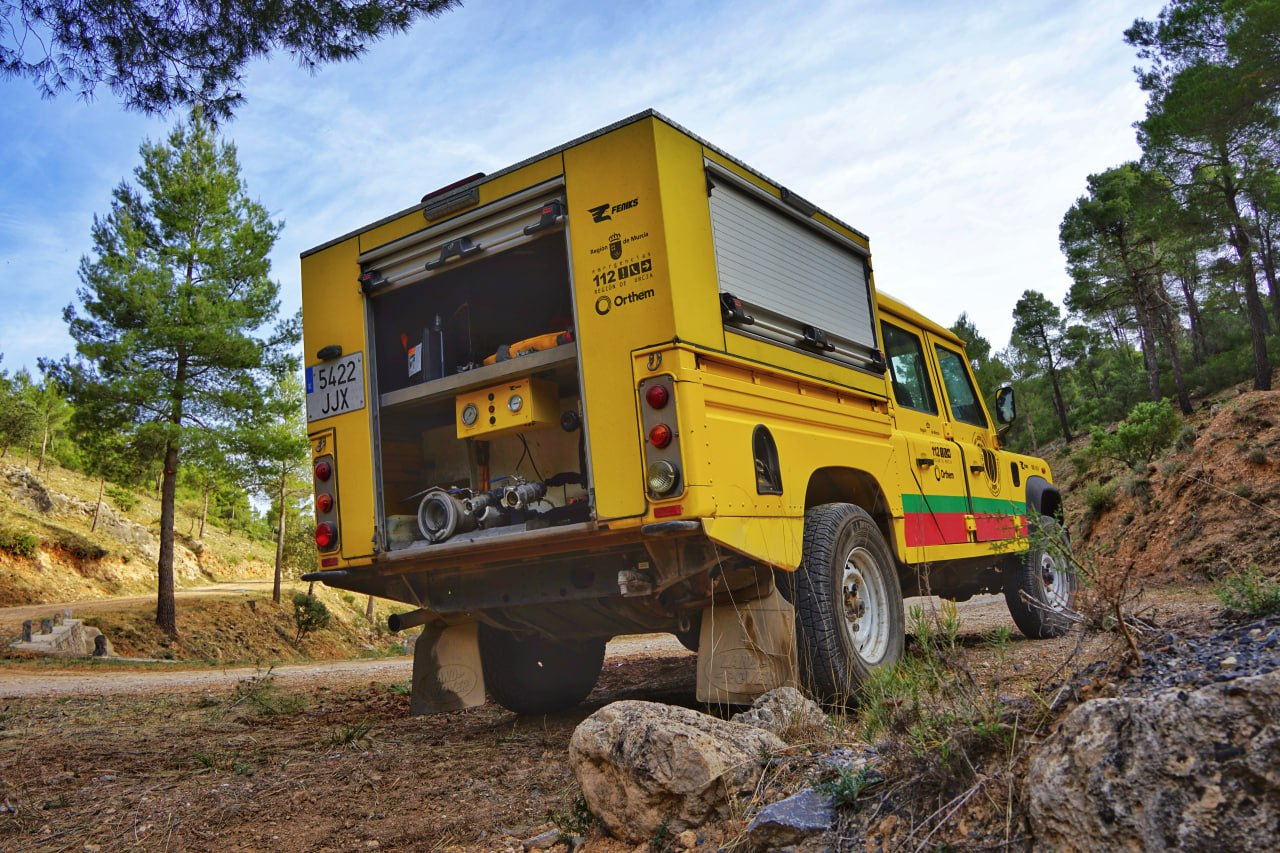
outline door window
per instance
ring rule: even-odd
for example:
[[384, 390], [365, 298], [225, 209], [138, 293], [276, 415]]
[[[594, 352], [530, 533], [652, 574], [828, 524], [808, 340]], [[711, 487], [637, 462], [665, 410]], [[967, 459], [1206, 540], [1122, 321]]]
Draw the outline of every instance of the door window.
[[986, 429], [989, 424], [968, 373], [964, 359], [960, 354], [944, 347], [936, 346], [942, 378], [950, 404], [953, 419], [959, 422]]
[[882, 323], [882, 334], [896, 401], [899, 405], [922, 412], [936, 415], [938, 411], [931, 385], [920, 339], [912, 333], [888, 323]]

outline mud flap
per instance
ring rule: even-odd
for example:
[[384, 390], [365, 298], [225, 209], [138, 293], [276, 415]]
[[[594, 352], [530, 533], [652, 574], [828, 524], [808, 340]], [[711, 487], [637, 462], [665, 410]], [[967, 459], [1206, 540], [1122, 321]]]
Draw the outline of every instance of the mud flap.
[[414, 653], [410, 715], [422, 715], [452, 711], [482, 705], [485, 700], [485, 688], [477, 641], [477, 623], [471, 622], [449, 626], [439, 622], [426, 624], [415, 644]]
[[737, 605], [718, 605], [704, 609], [701, 627], [697, 673], [696, 699], [701, 702], [721, 704], [748, 704], [760, 695], [781, 686], [797, 686], [794, 608], [775, 588], [768, 597]]

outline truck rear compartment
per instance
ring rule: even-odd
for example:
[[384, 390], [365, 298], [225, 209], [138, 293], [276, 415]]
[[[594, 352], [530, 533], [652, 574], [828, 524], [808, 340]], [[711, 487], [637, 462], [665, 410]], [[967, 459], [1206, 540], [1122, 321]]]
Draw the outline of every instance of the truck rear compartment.
[[[451, 257], [435, 269], [376, 291], [369, 302], [378, 406], [376, 413], [375, 471], [381, 476], [379, 513], [386, 550], [416, 552], [447, 541], [473, 540], [586, 521], [592, 518], [570, 273], [564, 233], [558, 230], [471, 258]], [[464, 429], [463, 410], [470, 404], [469, 423]]]

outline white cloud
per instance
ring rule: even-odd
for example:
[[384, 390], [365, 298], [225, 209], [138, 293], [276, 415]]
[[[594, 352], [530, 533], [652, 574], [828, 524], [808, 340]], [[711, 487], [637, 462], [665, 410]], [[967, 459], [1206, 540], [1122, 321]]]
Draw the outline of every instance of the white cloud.
[[[1152, 17], [1161, 5], [1151, 0], [967, 4], [939, 2], [817, 2], [693, 3], [659, 0], [616, 5], [574, 0], [520, 5], [472, 0], [462, 9], [374, 46], [363, 60], [306, 74], [284, 57], [255, 64], [246, 76], [248, 103], [226, 133], [236, 141], [249, 191], [287, 224], [273, 257], [287, 312], [298, 307], [298, 252], [416, 202], [423, 193], [476, 171], [493, 171], [651, 105], [870, 235], [879, 284], [948, 324], [965, 309], [998, 347], [1008, 338], [1011, 306], [1026, 287], [1060, 297], [1067, 285], [1056, 237], [1061, 215], [1083, 188], [1085, 176], [1137, 155], [1130, 124], [1141, 115], [1142, 97], [1132, 79], [1133, 55], [1120, 33], [1136, 17]], [[69, 99], [41, 102], [19, 81], [6, 81], [0, 164], [17, 179], [0, 186], [0, 260], [6, 298], [16, 291], [15, 265], [39, 269], [39, 287], [24, 283], [24, 319], [0, 318], [8, 367], [68, 345], [46, 331], [20, 354], [16, 325], [57, 327], [62, 306], [73, 298], [77, 258], [88, 250], [91, 213], [106, 211], [113, 186], [133, 169], [142, 136], [162, 137], [166, 124], [122, 114], [108, 94], [88, 108]]]

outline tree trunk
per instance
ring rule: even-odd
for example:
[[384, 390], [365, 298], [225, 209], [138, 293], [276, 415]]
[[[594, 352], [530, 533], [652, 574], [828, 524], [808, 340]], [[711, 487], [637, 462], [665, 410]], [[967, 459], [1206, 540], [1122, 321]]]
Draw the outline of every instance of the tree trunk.
[[365, 616], [368, 621], [372, 622], [374, 618], [374, 596], [370, 595], [367, 600]]
[[1271, 368], [1266, 345], [1266, 315], [1261, 302], [1249, 233], [1239, 208], [1237, 192], [1229, 159], [1224, 151], [1220, 156], [1219, 166], [1222, 170], [1223, 194], [1232, 218], [1229, 227], [1229, 240], [1237, 251], [1245, 293], [1246, 312], [1249, 320], [1254, 369], [1254, 390], [1263, 391], [1271, 390]]
[[103, 499], [105, 486], [105, 478], [100, 478], [100, 485], [91, 528], [91, 533], [96, 531], [103, 503]]
[[166, 444], [161, 484], [161, 508], [158, 571], [157, 625], [170, 637], [176, 638], [176, 610], [174, 588], [174, 532], [178, 451], [175, 440], [170, 438]]
[[1135, 299], [1135, 306], [1140, 336], [1140, 341], [1145, 370], [1147, 374], [1150, 397], [1153, 402], [1159, 402], [1162, 398], [1159, 382], [1159, 372], [1156, 339], [1152, 326], [1149, 308], [1142, 299]]
[[1165, 347], [1169, 355], [1180, 410], [1185, 415], [1190, 416], [1193, 412], [1182, 368], [1176, 332], [1176, 322], [1170, 310], [1166, 307], [1161, 325], [1165, 340]]
[[50, 431], [47, 419], [42, 434], [42, 440], [37, 469], [38, 474], [43, 472], [43, 464], [45, 457]]
[[203, 540], [205, 533], [209, 502], [209, 496], [210, 490], [207, 484], [203, 490], [203, 497], [201, 514], [200, 518], [199, 537]]
[[1187, 310], [1193, 349], [1193, 360], [1197, 366], [1203, 366], [1208, 355], [1204, 332], [1200, 316], [1198, 301], [1189, 279], [1185, 274], [1180, 274], [1178, 277], [1187, 306]]
[[273, 602], [280, 605], [281, 599], [282, 575], [284, 554], [286, 515], [286, 485], [287, 479], [286, 474], [282, 471], [279, 484], [278, 496], [279, 502], [278, 526], [273, 589]]

